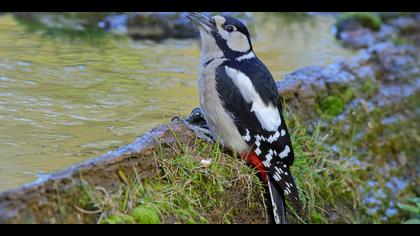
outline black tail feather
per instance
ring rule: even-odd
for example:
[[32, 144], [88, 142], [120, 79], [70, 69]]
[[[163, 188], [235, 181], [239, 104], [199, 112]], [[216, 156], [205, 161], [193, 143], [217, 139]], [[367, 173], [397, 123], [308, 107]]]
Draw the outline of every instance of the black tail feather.
[[284, 198], [284, 194], [282, 190], [274, 180], [272, 180], [269, 176], [268, 180], [266, 192], [267, 198], [266, 196], [267, 204], [267, 211], [270, 225], [271, 224], [287, 224], [286, 211], [286, 206]]

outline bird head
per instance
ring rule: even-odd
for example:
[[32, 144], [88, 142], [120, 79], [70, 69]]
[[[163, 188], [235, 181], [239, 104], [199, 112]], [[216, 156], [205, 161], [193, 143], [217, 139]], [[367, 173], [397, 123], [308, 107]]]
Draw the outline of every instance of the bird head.
[[219, 15], [211, 17], [208, 17], [200, 13], [189, 13], [188, 18], [199, 28], [202, 45], [202, 60], [211, 60], [217, 58], [224, 58], [233, 59], [238, 58], [252, 52], [252, 46], [248, 29], [242, 22], [232, 17]]

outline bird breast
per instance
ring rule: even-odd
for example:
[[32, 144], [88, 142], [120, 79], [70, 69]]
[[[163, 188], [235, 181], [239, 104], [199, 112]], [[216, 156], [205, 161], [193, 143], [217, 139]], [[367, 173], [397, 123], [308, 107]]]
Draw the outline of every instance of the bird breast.
[[231, 148], [238, 152], [247, 152], [250, 146], [244, 141], [235, 124], [232, 115], [225, 111], [216, 88], [216, 69], [227, 59], [216, 59], [206, 66], [207, 67], [202, 68], [201, 75], [199, 82], [200, 106], [205, 119], [215, 139], [218, 139], [223, 145]]

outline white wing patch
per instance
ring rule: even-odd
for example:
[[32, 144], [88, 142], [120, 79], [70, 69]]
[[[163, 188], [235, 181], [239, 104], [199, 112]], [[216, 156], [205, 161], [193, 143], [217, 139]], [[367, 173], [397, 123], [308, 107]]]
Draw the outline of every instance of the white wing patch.
[[[288, 172], [287, 167], [285, 164], [281, 167], [279, 167], [275, 166], [274, 169], [273, 174], [272, 174], [274, 179], [277, 181], [283, 180], [282, 179], [281, 175], [288, 176]], [[293, 184], [286, 181], [284, 182], [286, 186], [285, 185], [284, 191], [283, 189], [285, 195], [287, 195], [291, 194], [291, 187], [293, 187]], [[282, 169], [283, 168], [285, 169]]]
[[267, 168], [271, 166], [271, 163], [270, 163], [273, 157], [271, 153], [270, 153], [265, 156], [265, 160], [263, 161], [263, 165]]
[[265, 105], [263, 101], [255, 89], [251, 81], [248, 76], [241, 72], [237, 70], [227, 66], [225, 66], [225, 70], [227, 74], [232, 80], [233, 82], [240, 91], [243, 97], [247, 102], [252, 104], [251, 112], [255, 112], [255, 114], [263, 128], [269, 131], [276, 131], [281, 124], [280, 112], [273, 104]]
[[279, 157], [283, 159], [283, 158], [287, 157], [290, 152], [291, 151], [289, 146], [287, 145], [286, 145], [284, 150], [279, 154]]
[[242, 136], [245, 141], [249, 142], [251, 138], [250, 133], [250, 132], [247, 128], [246, 130], [246, 135], [244, 136]]
[[273, 143], [274, 141], [278, 141], [276, 140], [280, 137], [280, 133], [277, 131], [276, 130], [275, 134], [268, 136], [270, 137], [266, 140], [270, 143]]
[[257, 153], [255, 154], [259, 156], [261, 154], [261, 150], [258, 148], [257, 147], [255, 151], [253, 152]]
[[[271, 166], [271, 162], [272, 158], [278, 156], [282, 159], [286, 157], [287, 157], [290, 152], [291, 151], [289, 146], [287, 144], [282, 152], [278, 153], [277, 154], [276, 150], [270, 149], [268, 150], [268, 154], [265, 155], [265, 159], [263, 162], [264, 166], [268, 168]], [[276, 131], [275, 133], [271, 135], [267, 138], [261, 135], [254, 135], [256, 148], [255, 153], [259, 156], [262, 152], [260, 148], [261, 144], [261, 142], [267, 142], [272, 143], [276, 141], [277, 141], [280, 136], [280, 132]], [[246, 136], [243, 136], [244, 139], [249, 135], [249, 131], [250, 130], [246, 129]]]

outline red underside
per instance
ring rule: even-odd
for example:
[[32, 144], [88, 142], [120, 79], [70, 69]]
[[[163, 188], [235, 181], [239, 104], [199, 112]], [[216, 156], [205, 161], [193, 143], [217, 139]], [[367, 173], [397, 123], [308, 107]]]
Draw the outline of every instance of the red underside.
[[265, 182], [267, 182], [267, 176], [266, 169], [263, 164], [259, 157], [257, 156], [255, 152], [251, 152], [251, 153], [240, 154], [241, 158], [244, 159], [250, 163], [248, 164], [250, 164], [258, 170], [261, 175], [262, 180]]

